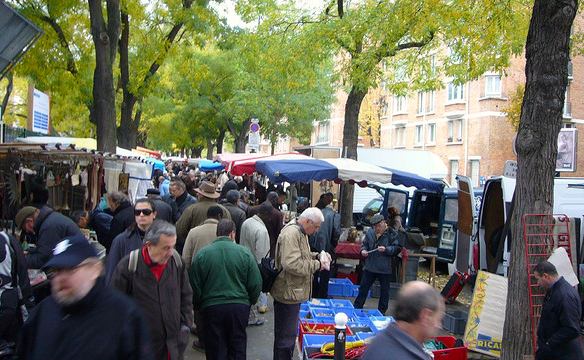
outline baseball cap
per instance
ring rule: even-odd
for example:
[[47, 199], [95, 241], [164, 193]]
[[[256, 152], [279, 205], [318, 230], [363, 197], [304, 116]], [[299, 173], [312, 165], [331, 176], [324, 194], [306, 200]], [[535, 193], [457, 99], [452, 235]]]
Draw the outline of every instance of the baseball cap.
[[371, 217], [370, 222], [371, 225], [375, 225], [379, 223], [384, 220], [384, 219], [383, 215], [379, 214], [375, 214], [375, 215]]
[[82, 234], [71, 236], [65, 238], [56, 245], [52, 252], [52, 256], [43, 267], [43, 270], [50, 269], [63, 269], [74, 268], [87, 259], [93, 257], [97, 258], [98, 254], [94, 248]]

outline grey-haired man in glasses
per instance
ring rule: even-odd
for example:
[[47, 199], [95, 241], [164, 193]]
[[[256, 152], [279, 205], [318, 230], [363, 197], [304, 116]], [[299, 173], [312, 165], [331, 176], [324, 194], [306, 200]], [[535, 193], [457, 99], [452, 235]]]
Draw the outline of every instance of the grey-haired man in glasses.
[[106, 284], [109, 284], [115, 269], [120, 260], [134, 250], [142, 247], [143, 241], [145, 234], [156, 218], [157, 214], [154, 202], [149, 199], [145, 198], [136, 200], [134, 207], [135, 224], [129, 227], [123, 232], [114, 238], [113, 242], [107, 257], [106, 264]]

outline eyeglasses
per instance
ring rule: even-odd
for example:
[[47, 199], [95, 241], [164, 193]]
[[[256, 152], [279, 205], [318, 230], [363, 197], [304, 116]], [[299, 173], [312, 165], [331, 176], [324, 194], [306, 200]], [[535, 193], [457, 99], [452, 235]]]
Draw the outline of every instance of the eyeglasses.
[[75, 273], [80, 269], [90, 264], [90, 263], [86, 262], [82, 262], [82, 263], [74, 267], [70, 268], [59, 269], [55, 268], [51, 269], [46, 272], [47, 278], [50, 280], [54, 279], [56, 276], [60, 274], [71, 275]]
[[135, 216], [139, 216], [141, 214], [145, 214], [143, 215], [148, 216], [152, 214], [153, 210], [149, 209], [135, 209], [134, 212]]

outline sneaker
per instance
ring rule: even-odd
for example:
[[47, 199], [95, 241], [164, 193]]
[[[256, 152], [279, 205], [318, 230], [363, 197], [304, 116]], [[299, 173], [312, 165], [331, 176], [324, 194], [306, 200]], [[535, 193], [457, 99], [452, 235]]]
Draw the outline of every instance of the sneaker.
[[268, 307], [265, 305], [261, 305], [259, 306], [258, 307], [258, 312], [264, 314], [262, 313], [266, 313], [268, 311]]
[[258, 318], [254, 321], [248, 322], [248, 326], [260, 326], [264, 324], [265, 323], [265, 319], [261, 318]]

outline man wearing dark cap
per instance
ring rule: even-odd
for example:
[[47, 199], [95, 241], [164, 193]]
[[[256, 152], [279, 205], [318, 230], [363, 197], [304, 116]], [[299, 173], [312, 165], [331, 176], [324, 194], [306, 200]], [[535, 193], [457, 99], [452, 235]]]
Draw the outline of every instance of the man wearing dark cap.
[[21, 229], [20, 242], [27, 245], [30, 244], [36, 244], [36, 236], [34, 232], [34, 216], [38, 208], [31, 206], [24, 206], [16, 215], [14, 224], [16, 228]]
[[396, 236], [391, 236], [393, 233], [387, 231], [387, 225], [384, 218], [381, 214], [375, 214], [370, 221], [373, 227], [368, 230], [361, 247], [361, 255], [365, 260], [358, 296], [355, 300], [354, 306], [359, 309], [363, 307], [370, 289], [375, 280], [379, 280], [380, 284], [380, 296], [378, 306], [379, 311], [384, 315], [388, 308], [389, 297], [390, 277], [392, 273], [392, 263], [401, 250], [401, 247]]
[[[61, 239], [72, 236], [78, 235], [82, 236], [80, 229], [71, 219], [45, 205], [39, 209], [27, 207], [23, 207], [16, 216], [16, 222], [20, 224], [21, 229], [25, 232], [35, 234], [37, 241], [36, 247], [28, 249], [26, 256], [27, 267], [30, 269], [39, 269], [47, 262], [51, 255], [51, 251]], [[32, 209], [35, 211], [31, 213]]]
[[94, 249], [82, 235], [73, 235], [65, 238], [54, 247], [51, 258], [43, 268], [47, 273], [51, 283], [52, 295], [40, 303], [24, 325], [18, 351], [20, 359], [57, 359], [61, 360], [72, 359], [151, 359], [146, 323], [140, 311], [131, 299], [105, 286], [101, 273], [102, 266]]
[[157, 219], [166, 221], [170, 223], [174, 223], [174, 220], [172, 216], [172, 208], [169, 204], [162, 200], [159, 189], [151, 188], [147, 190], [147, 198], [153, 202], [156, 209]]
[[198, 196], [198, 202], [185, 210], [176, 224], [177, 240], [176, 248], [181, 254], [187, 236], [190, 230], [197, 226], [201, 225], [207, 218], [207, 211], [212, 206], [219, 206], [223, 213], [223, 219], [231, 219], [229, 212], [221, 205], [217, 205], [217, 199], [219, 198], [220, 194], [216, 192], [215, 184], [206, 180], [200, 183], [199, 187], [195, 189]]

